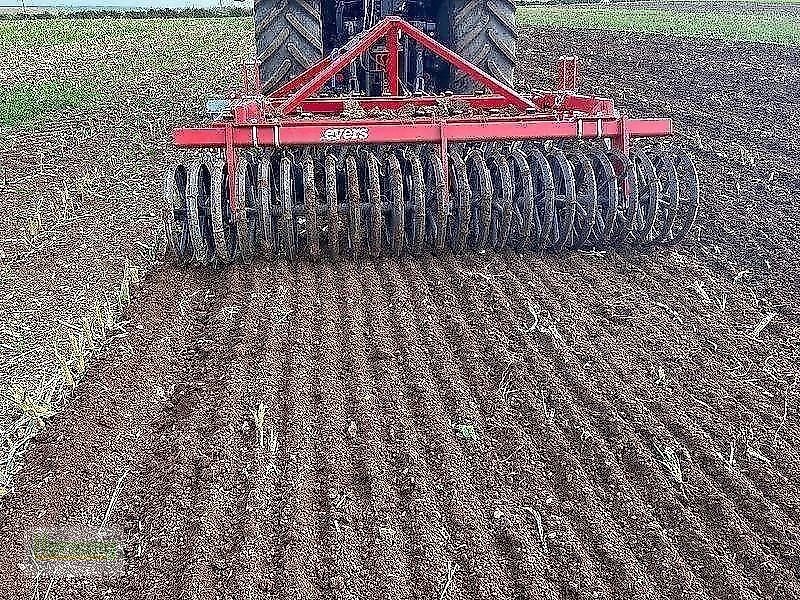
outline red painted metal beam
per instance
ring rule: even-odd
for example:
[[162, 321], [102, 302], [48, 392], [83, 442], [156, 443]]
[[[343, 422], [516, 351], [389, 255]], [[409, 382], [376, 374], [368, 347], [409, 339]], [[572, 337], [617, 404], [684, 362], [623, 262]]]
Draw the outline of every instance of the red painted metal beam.
[[278, 98], [282, 98], [287, 96], [301, 87], [319, 73], [330, 65], [332, 61], [332, 57], [326, 57], [276, 90], [270, 94], [271, 97]]
[[[358, 104], [365, 110], [377, 109], [390, 111], [397, 110], [409, 105], [413, 105], [421, 108], [437, 106], [444, 98], [431, 96], [414, 97], [396, 96], [386, 96], [382, 97], [367, 97], [358, 99]], [[344, 108], [344, 99], [340, 97], [332, 98], [311, 98], [303, 102], [300, 106], [302, 112], [317, 114], [330, 114], [341, 113]], [[484, 96], [454, 96], [458, 101], [465, 102], [471, 107], [480, 110], [508, 108], [508, 103], [506, 99], [500, 96], [492, 95]], [[240, 123], [246, 123], [247, 119], [243, 119]]]
[[236, 179], [237, 165], [236, 167], [237, 158], [235, 150], [234, 135], [235, 127], [229, 124], [224, 127], [225, 137], [226, 157], [228, 182], [228, 198], [232, 213], [235, 215], [236, 209]]
[[392, 26], [387, 35], [387, 46], [388, 56], [386, 73], [389, 86], [389, 93], [393, 96], [398, 96], [400, 92], [399, 59], [399, 31], [396, 26]]
[[[236, 147], [316, 145], [337, 144], [440, 143], [444, 135], [450, 143], [469, 141], [528, 139], [566, 139], [619, 138], [624, 133], [632, 137], [653, 137], [666, 136], [672, 134], [672, 122], [668, 119], [597, 119], [553, 120], [531, 118], [522, 120], [499, 119], [480, 121], [463, 120], [443, 122], [417, 121], [412, 124], [398, 121], [296, 121], [275, 125], [263, 124], [232, 127], [230, 142]], [[177, 129], [173, 134], [175, 144], [180, 147], [226, 147], [226, 127]]]

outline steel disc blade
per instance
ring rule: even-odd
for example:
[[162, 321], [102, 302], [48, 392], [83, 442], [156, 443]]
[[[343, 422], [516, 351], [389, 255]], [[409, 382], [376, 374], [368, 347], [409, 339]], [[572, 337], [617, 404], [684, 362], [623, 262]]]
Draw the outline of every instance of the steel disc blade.
[[546, 157], [552, 173], [554, 189], [554, 212], [553, 227], [550, 234], [550, 247], [558, 251], [568, 248], [573, 249], [582, 246], [580, 236], [588, 233], [589, 229], [593, 224], [594, 214], [582, 213], [578, 211], [575, 181], [572, 166], [564, 152], [557, 148], [552, 148]]
[[425, 200], [425, 185], [423, 169], [419, 154], [413, 150], [405, 149], [399, 155], [401, 162], [401, 168], [403, 172], [403, 195], [409, 209], [402, 212], [408, 213], [408, 218], [404, 217], [406, 237], [410, 245], [410, 250], [413, 255], [421, 254], [425, 240], [426, 215]]
[[570, 246], [574, 249], [602, 246], [598, 241], [602, 238], [603, 232], [607, 222], [607, 201], [605, 205], [598, 203], [598, 185], [592, 162], [587, 154], [579, 150], [574, 150], [568, 153], [568, 158], [572, 166], [575, 184], [576, 203], [575, 232], [575, 238]]
[[596, 218], [591, 231], [591, 246], [595, 248], [608, 248], [613, 245], [615, 239], [625, 237], [618, 229], [626, 227], [626, 221], [619, 215], [619, 199], [617, 175], [613, 164], [607, 155], [605, 148], [593, 148], [585, 150], [595, 179], [597, 204], [596, 213]]
[[190, 229], [188, 218], [187, 193], [187, 183], [188, 176], [186, 167], [181, 164], [174, 164], [166, 169], [164, 180], [164, 222], [167, 246], [166, 251], [171, 258], [180, 265], [194, 258], [194, 250], [191, 242]]
[[295, 219], [293, 214], [296, 201], [295, 194], [295, 179], [292, 159], [286, 155], [279, 159], [278, 176], [278, 197], [281, 205], [280, 226], [279, 247], [289, 260], [293, 260], [297, 254], [297, 240]]
[[345, 192], [348, 209], [348, 231], [351, 251], [353, 256], [357, 257], [361, 256], [364, 236], [363, 233], [363, 222], [361, 192], [360, 182], [361, 180], [361, 169], [355, 156], [349, 153], [345, 159]]
[[696, 219], [698, 213], [700, 200], [700, 190], [697, 172], [691, 157], [684, 151], [679, 151], [673, 160], [678, 178], [678, 200], [675, 218], [672, 229], [663, 243], [668, 244], [676, 244], [686, 237]]
[[259, 212], [256, 208], [256, 200], [258, 196], [255, 172], [256, 166], [247, 159], [241, 158], [237, 166], [236, 187], [236, 203], [235, 226], [237, 237], [237, 255], [245, 262], [249, 262], [252, 258], [261, 228]]
[[532, 236], [536, 235], [534, 230], [537, 217], [532, 170], [528, 158], [523, 150], [518, 146], [511, 151], [509, 164], [512, 186], [512, 211], [508, 242], [516, 251], [521, 253], [528, 249], [533, 241]]
[[390, 214], [390, 221], [387, 226], [390, 239], [391, 251], [393, 255], [400, 256], [403, 252], [405, 242], [406, 216], [404, 195], [405, 189], [402, 167], [399, 158], [393, 153], [387, 156], [387, 167], [385, 183], [385, 191], [389, 206]]
[[338, 258], [340, 250], [339, 234], [341, 226], [339, 215], [340, 188], [343, 188], [344, 177], [338, 177], [338, 162], [335, 156], [329, 154], [324, 157], [325, 181], [325, 203], [328, 211], [327, 236], [328, 251], [332, 259]]
[[654, 235], [654, 227], [660, 192], [658, 179], [652, 162], [645, 152], [638, 148], [634, 148], [629, 155], [637, 178], [637, 187], [638, 191], [636, 211], [633, 221], [632, 233], [636, 242], [641, 245], [651, 245]]
[[494, 192], [494, 200], [492, 208], [492, 228], [493, 234], [491, 242], [494, 248], [499, 249], [504, 248], [508, 242], [510, 233], [513, 211], [513, 188], [511, 171], [507, 157], [499, 152], [495, 152], [488, 158], [487, 162]]
[[278, 225], [275, 213], [279, 211], [280, 198], [278, 191], [277, 179], [273, 176], [273, 157], [269, 155], [263, 155], [258, 163], [258, 199], [259, 218], [262, 230], [261, 237], [263, 246], [262, 250], [265, 256], [271, 257], [278, 253]]
[[482, 149], [478, 148], [473, 148], [467, 152], [466, 160], [467, 176], [472, 196], [472, 213], [470, 242], [473, 248], [479, 252], [485, 252], [489, 241], [492, 216], [492, 202], [494, 194], [489, 171]]
[[384, 223], [380, 179], [380, 164], [376, 155], [372, 151], [367, 151], [364, 158], [366, 169], [366, 178], [365, 182], [368, 220], [367, 224], [369, 252], [372, 257], [380, 256], [382, 249], [382, 242], [384, 230]]
[[561, 229], [562, 219], [571, 227], [570, 213], [566, 213], [557, 220], [555, 201], [556, 197], [555, 191], [554, 176], [549, 163], [544, 154], [534, 146], [530, 146], [527, 151], [528, 161], [530, 166], [533, 186], [533, 223], [531, 233], [531, 245], [536, 248], [541, 249], [546, 247], [554, 235], [558, 239], [562, 238]]
[[200, 161], [194, 161], [188, 168], [188, 173], [186, 194], [191, 245], [194, 249], [194, 259], [202, 265], [210, 265], [213, 255], [213, 246], [214, 242], [211, 221], [211, 173], [207, 165]]
[[[604, 153], [612, 166], [614, 179], [616, 183], [616, 208], [613, 222], [609, 228], [604, 241], [609, 246], [619, 246], [629, 241], [636, 218], [638, 207], [639, 185], [634, 166], [629, 158], [618, 150], [612, 149]], [[611, 202], [606, 202], [609, 206]]]
[[436, 255], [442, 253], [447, 243], [450, 224], [452, 198], [445, 182], [444, 171], [446, 165], [442, 164], [441, 157], [434, 151], [427, 151], [425, 159], [425, 184], [426, 235]]
[[651, 242], [654, 245], [661, 244], [670, 238], [677, 214], [679, 199], [679, 184], [675, 164], [671, 157], [661, 150], [657, 149], [648, 153], [655, 169], [659, 184], [659, 199], [654, 221], [653, 238]]
[[450, 220], [450, 229], [449, 234], [450, 246], [454, 253], [459, 254], [465, 251], [470, 228], [472, 199], [472, 194], [468, 183], [466, 164], [457, 150], [451, 150], [449, 155], [450, 173], [450, 193], [452, 214]]
[[314, 260], [318, 259], [320, 255], [320, 233], [318, 209], [319, 197], [316, 182], [316, 175], [315, 162], [310, 153], [306, 153], [298, 162], [297, 167], [299, 169], [302, 192], [302, 200], [305, 230], [305, 247], [310, 257]]
[[237, 236], [231, 204], [229, 185], [228, 166], [226, 162], [220, 160], [214, 162], [211, 166], [211, 218], [214, 242], [214, 250], [215, 260], [223, 264], [231, 262], [235, 256]]

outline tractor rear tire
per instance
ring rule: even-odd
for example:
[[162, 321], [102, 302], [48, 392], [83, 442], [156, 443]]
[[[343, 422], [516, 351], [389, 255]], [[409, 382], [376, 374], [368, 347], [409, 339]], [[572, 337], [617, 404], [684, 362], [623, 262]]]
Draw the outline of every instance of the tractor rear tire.
[[265, 93], [270, 93], [307, 69], [322, 58], [323, 48], [320, 0], [254, 0], [255, 35], [258, 66], [262, 89]]
[[[450, 46], [453, 51], [507, 86], [513, 86], [516, 61], [516, 45], [517, 37], [515, 0], [450, 0], [449, 12], [450, 26]], [[475, 92], [476, 84], [468, 75], [454, 69], [451, 78], [451, 89], [457, 94], [468, 94]]]

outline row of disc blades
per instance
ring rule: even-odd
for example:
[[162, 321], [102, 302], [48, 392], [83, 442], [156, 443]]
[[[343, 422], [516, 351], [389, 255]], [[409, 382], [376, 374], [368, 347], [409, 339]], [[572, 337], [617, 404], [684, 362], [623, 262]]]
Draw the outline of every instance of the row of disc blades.
[[444, 165], [438, 148], [405, 146], [279, 150], [242, 154], [237, 159], [234, 203], [229, 197], [228, 164], [213, 155], [168, 168], [165, 179], [165, 217], [169, 249], [179, 263], [217, 264], [250, 259], [255, 255], [298, 257], [390, 255], [511, 249], [517, 251], [604, 249], [623, 246], [649, 247], [675, 244], [686, 236], [697, 216], [699, 189], [694, 163], [685, 152], [635, 148], [627, 156], [604, 146], [560, 148], [551, 144], [505, 143], [452, 146]]

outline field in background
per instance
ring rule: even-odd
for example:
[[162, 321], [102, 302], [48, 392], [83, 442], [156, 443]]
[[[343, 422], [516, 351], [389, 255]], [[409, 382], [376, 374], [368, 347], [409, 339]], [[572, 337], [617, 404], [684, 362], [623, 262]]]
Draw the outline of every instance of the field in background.
[[[114, 102], [117, 97], [127, 103], [135, 89], [147, 90], [151, 84], [150, 74], [159, 70], [182, 70], [190, 74], [193, 69], [201, 69], [207, 61], [196, 61], [186, 64], [185, 45], [192, 28], [200, 28], [212, 49], [224, 43], [248, 21], [243, 18], [193, 20], [177, 19], [154, 20], [118, 19], [0, 21], [0, 55], [4, 56], [4, 70], [0, 72], [0, 131], [4, 128], [14, 134], [14, 127], [55, 113], [68, 114], [68, 110], [120, 112], [127, 110]], [[195, 94], [206, 82], [188, 81], [188, 89]], [[248, 48], [246, 39], [237, 46], [245, 54]], [[217, 72], [213, 77], [218, 80], [220, 76]], [[87, 62], [93, 66], [86, 69]]]
[[800, 44], [800, 12], [784, 15], [731, 10], [736, 4], [731, 4], [728, 10], [719, 10], [707, 2], [702, 9], [696, 10], [684, 10], [680, 5], [673, 9], [638, 8], [637, 3], [630, 7], [608, 6], [597, 7], [577, 6], [567, 8], [553, 6], [527, 7], [522, 10], [518, 18], [521, 23], [532, 26], [638, 32], [645, 32], [690, 37], [776, 43], [795, 45]]
[[[659, 35], [651, 22], [711, 22], [706, 12], [664, 18], [645, 11], [629, 25], [650, 33], [602, 30], [620, 22], [611, 10], [524, 10], [519, 79], [549, 87], [558, 55], [580, 55], [582, 91], [614, 97], [631, 115], [669, 115], [700, 166], [704, 197], [696, 238], [673, 251], [641, 255], [611, 252], [517, 257], [510, 255], [288, 264], [271, 260], [219, 273], [177, 269], [154, 262], [151, 248], [171, 127], [201, 121], [204, 97], [237, 83], [238, 62], [251, 51], [248, 20], [0, 22], [0, 104], [9, 116], [0, 127], [0, 191], [10, 208], [0, 213], [0, 394], [6, 404], [0, 450], [1, 520], [0, 598], [44, 595], [50, 581], [37, 581], [27, 564], [24, 533], [35, 526], [107, 523], [122, 535], [126, 569], [117, 579], [56, 581], [60, 595], [94, 597], [108, 589], [127, 598], [162, 595], [442, 598], [747, 598], [800, 596], [800, 435], [798, 405], [800, 338], [799, 144], [793, 132], [800, 116], [800, 52], [794, 45], [742, 43], [744, 16], [712, 41]], [[536, 25], [556, 14], [573, 15], [559, 30]], [[67, 78], [83, 95], [57, 86]]]
[[[22, 77], [0, 76], [0, 128], [18, 125], [46, 114], [69, 109], [89, 108], [116, 93], [116, 88], [137, 76], [130, 65], [117, 60], [96, 60], [96, 70], [90, 73], [78, 70], [65, 80], [64, 75], [69, 63], [69, 57], [55, 61], [54, 68], [42, 70], [31, 61], [53, 62], [33, 50], [85, 44], [90, 48], [118, 45], [127, 37], [129, 41], [159, 37], [168, 40], [183, 29], [183, 20], [143, 21], [123, 19], [70, 20], [0, 21], [0, 53], [11, 53], [12, 49], [21, 50], [17, 60], [11, 57], [8, 73], [15, 71]], [[619, 3], [609, 6], [545, 6], [525, 7], [520, 10], [519, 21], [528, 26], [655, 33], [690, 37], [776, 43], [791, 45], [800, 45], [800, 12], [784, 14], [735, 10], [739, 3], [712, 3], [698, 0], [693, 2], [675, 3], [672, 8], [637, 8], [644, 3], [630, 3], [634, 8], [622, 8]], [[171, 53], [169, 40], [165, 47], [151, 57], [156, 61], [179, 61], [185, 58]], [[223, 34], [247, 21], [243, 19], [212, 20]], [[136, 65], [152, 71], [158, 63]], [[24, 75], [37, 70], [35, 78]], [[683, 11], [683, 5], [696, 7]]]

